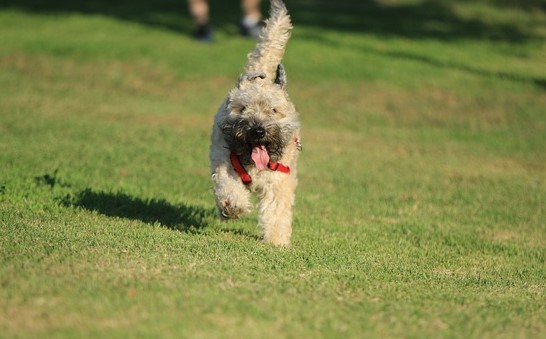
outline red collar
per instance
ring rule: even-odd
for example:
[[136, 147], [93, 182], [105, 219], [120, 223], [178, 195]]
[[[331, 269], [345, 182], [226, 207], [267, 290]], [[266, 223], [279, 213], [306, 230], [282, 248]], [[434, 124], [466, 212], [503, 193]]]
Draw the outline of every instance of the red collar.
[[[231, 163], [234, 169], [240, 177], [242, 181], [246, 186], [252, 183], [252, 179], [240, 162], [239, 158], [236, 154], [232, 153], [230, 155]], [[290, 173], [290, 168], [280, 163], [272, 162], [268, 162], [268, 168], [273, 171], [277, 171], [288, 174]]]

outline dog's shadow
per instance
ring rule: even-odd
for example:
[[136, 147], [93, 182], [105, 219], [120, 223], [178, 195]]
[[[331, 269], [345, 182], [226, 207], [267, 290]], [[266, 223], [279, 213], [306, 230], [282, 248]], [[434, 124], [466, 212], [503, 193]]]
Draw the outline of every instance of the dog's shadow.
[[188, 232], [193, 232], [205, 227], [215, 214], [214, 209], [206, 209], [202, 207], [185, 205], [185, 204], [174, 205], [163, 199], [142, 199], [123, 193], [96, 192], [88, 187], [74, 196], [63, 199], [63, 205], [78, 207], [91, 211], [95, 211], [101, 214], [112, 217], [117, 217], [141, 221], [150, 224], [159, 224], [170, 229]]

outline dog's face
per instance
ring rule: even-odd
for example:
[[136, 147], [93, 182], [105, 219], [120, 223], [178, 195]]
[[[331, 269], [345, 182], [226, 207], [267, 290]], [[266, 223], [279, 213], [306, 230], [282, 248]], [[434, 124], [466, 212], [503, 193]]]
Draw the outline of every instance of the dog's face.
[[269, 83], [260, 79], [253, 79], [253, 81], [246, 81], [239, 83], [238, 87], [231, 91], [225, 107], [228, 114], [218, 125], [231, 152], [239, 156], [240, 161], [246, 165], [255, 165], [259, 170], [263, 169], [269, 161], [276, 162], [280, 160], [287, 145], [293, 143], [294, 133], [299, 127], [297, 116], [294, 106], [290, 101], [282, 86], [277, 83]]

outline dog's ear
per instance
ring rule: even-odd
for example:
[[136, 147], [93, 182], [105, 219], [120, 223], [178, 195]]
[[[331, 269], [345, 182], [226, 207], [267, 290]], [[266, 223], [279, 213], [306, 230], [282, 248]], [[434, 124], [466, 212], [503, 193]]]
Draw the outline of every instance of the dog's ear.
[[274, 83], [278, 84], [283, 90], [286, 84], [286, 73], [284, 67], [280, 62], [279, 64], [276, 71], [276, 77], [274, 81]]
[[244, 81], [252, 82], [258, 78], [263, 80], [267, 77], [266, 73], [260, 70], [258, 71], [249, 72], [245, 74], [241, 74], [238, 81], [237, 86], [240, 90], [242, 87], [242, 85]]

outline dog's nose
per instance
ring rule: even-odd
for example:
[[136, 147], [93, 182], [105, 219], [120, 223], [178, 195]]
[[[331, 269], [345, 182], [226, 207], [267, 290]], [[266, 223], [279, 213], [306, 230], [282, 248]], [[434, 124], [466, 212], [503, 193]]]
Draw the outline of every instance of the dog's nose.
[[265, 130], [263, 127], [257, 126], [259, 127], [256, 127], [251, 130], [252, 136], [258, 139], [260, 139], [264, 137], [265, 135]]

